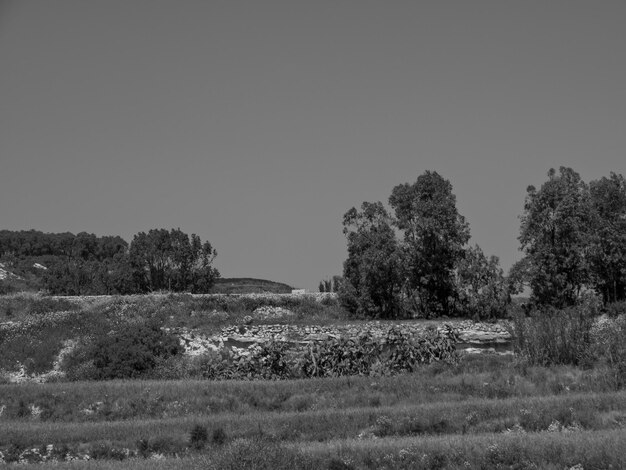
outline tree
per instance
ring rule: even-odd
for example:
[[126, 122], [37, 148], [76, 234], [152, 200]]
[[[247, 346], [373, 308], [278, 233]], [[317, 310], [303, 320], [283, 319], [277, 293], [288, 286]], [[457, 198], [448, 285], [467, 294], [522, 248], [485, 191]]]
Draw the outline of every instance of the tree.
[[510, 295], [522, 294], [527, 288], [530, 288], [531, 276], [529, 258], [524, 257], [514, 263], [509, 270], [506, 280], [507, 280], [508, 290]]
[[340, 286], [339, 297], [342, 304], [347, 310], [354, 314], [392, 319], [400, 314], [400, 299], [399, 295], [402, 282], [399, 248], [392, 225], [392, 219], [380, 202], [373, 203], [363, 202], [360, 212], [354, 207], [345, 214], [343, 220], [343, 231], [348, 243], [348, 258], [344, 263], [343, 281]]
[[178, 229], [152, 229], [147, 233], [141, 232], [136, 235], [131, 242], [129, 256], [133, 271], [134, 281], [140, 291], [144, 292], [161, 290], [186, 291], [205, 293], [212, 287], [220, 273], [211, 265], [217, 254], [209, 242], [202, 243], [199, 237], [194, 234], [190, 237]]
[[462, 256], [464, 246], [470, 238], [469, 226], [456, 208], [456, 198], [452, 191], [452, 184], [435, 172], [426, 171], [412, 184], [402, 184], [395, 187], [388, 201], [396, 213], [396, 226], [404, 233], [403, 259], [407, 275], [405, 285], [407, 298], [412, 299], [419, 313], [429, 316], [453, 313], [456, 290], [454, 271], [457, 260]]
[[560, 167], [558, 176], [553, 168], [548, 173], [548, 179], [538, 191], [533, 185], [528, 187], [521, 223], [519, 241], [529, 264], [528, 270], [533, 300], [540, 304], [562, 307], [575, 304], [582, 288], [591, 283], [590, 260], [591, 235], [595, 220], [588, 188], [577, 173], [570, 168]]
[[590, 192], [592, 204], [597, 216], [591, 258], [591, 267], [594, 277], [596, 291], [602, 296], [605, 303], [620, 301], [626, 300], [626, 182], [623, 176], [612, 172], [609, 178], [604, 177], [590, 183]]
[[332, 292], [336, 293], [338, 292], [342, 281], [342, 277], [338, 275], [333, 275], [332, 278]]
[[459, 311], [465, 316], [472, 317], [477, 320], [482, 319], [491, 319], [503, 317], [506, 312], [506, 308], [509, 302], [509, 290], [497, 257], [493, 256], [487, 258], [480, 247], [476, 245], [465, 250], [464, 256], [457, 263], [457, 284], [459, 291]]

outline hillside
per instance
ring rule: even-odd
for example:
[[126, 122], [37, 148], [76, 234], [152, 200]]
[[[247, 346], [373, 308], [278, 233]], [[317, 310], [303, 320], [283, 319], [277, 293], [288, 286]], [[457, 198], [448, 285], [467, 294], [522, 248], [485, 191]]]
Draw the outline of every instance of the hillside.
[[231, 294], [260, 293], [290, 293], [293, 288], [286, 284], [263, 279], [245, 278], [222, 278], [217, 280], [210, 293]]

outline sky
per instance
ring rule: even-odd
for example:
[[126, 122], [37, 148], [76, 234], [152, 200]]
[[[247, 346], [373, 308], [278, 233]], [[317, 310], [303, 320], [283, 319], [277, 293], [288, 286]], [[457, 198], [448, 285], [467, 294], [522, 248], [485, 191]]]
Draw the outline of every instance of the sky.
[[519, 219], [528, 185], [541, 186], [550, 167], [572, 167], [588, 182], [614, 172], [626, 175], [626, 1], [530, 0], [386, 0], [205, 0], [201, 1], [121, 0], [0, 0], [0, 229], [120, 235], [129, 242], [136, 233], [154, 228], [176, 228], [210, 242], [219, 253], [214, 263], [224, 277], [258, 277], [316, 291], [319, 280], [341, 273], [347, 251], [342, 229], [342, 214], [365, 201], [387, 201], [395, 185], [414, 182], [425, 170], [436, 171], [451, 182], [459, 211], [469, 222], [473, 240], [487, 253], [498, 256], [505, 271], [519, 258]]

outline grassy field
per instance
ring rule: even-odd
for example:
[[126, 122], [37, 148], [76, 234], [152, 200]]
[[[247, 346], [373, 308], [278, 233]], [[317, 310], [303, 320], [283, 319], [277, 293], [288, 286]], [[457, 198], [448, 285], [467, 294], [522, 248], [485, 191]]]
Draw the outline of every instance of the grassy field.
[[[0, 445], [6, 460], [22, 454], [24, 460], [48, 462], [33, 464], [33, 468], [167, 468], [389, 468], [571, 468], [626, 468], [626, 457], [620, 449], [626, 448], [626, 391], [612, 389], [599, 370], [568, 367], [519, 368], [511, 357], [489, 356], [467, 356], [456, 366], [428, 365], [416, 373], [389, 377], [352, 377], [282, 381], [123, 381], [0, 385]], [[92, 460], [47, 464], [66, 455], [82, 458], [88, 454]]]
[[[623, 330], [611, 329], [617, 349], [607, 349], [614, 361], [582, 360], [579, 366], [531, 366], [518, 356], [489, 354], [461, 356], [460, 361], [436, 362], [418, 367], [414, 372], [389, 376], [391, 369], [371, 369], [372, 376], [350, 376], [288, 380], [197, 380], [148, 380], [66, 381], [62, 377], [47, 383], [0, 383], [0, 462], [25, 468], [198, 469], [529, 469], [626, 469], [626, 380], [620, 379]], [[168, 295], [98, 298], [55, 298], [33, 295], [0, 296], [0, 369], [15, 370], [20, 364], [33, 374], [48, 372], [66, 343], [77, 338], [107, 336], [111, 331], [132, 328], [147, 318], [158, 318], [166, 327], [182, 327], [204, 332], [218, 331], [221, 327], [243, 325], [248, 317], [269, 304], [286, 308], [294, 314], [279, 321], [302, 325], [337, 324], [359, 321], [348, 317], [335, 300], [271, 295], [249, 297]], [[536, 323], [533, 337], [544, 330], [544, 344], [572, 345], [579, 337], [566, 328], [547, 330], [551, 323]], [[255, 323], [275, 321], [256, 317]]]

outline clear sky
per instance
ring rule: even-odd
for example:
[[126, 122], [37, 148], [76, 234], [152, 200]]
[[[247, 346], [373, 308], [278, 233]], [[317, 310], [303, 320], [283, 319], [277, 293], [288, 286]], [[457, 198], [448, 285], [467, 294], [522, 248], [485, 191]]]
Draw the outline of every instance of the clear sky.
[[526, 186], [543, 184], [549, 167], [570, 166], [588, 182], [615, 171], [626, 175], [626, 5], [624, 1], [531, 0], [515, 1], [228, 0], [176, 1], [142, 0], [0, 0], [0, 229], [113, 233], [130, 241], [135, 233], [153, 228], [179, 228], [211, 242], [218, 251], [216, 266], [225, 277], [261, 277], [315, 290], [319, 280], [341, 272], [347, 249], [342, 233], [342, 214], [363, 201], [387, 201], [394, 185], [413, 181], [426, 170], [436, 171], [452, 182], [459, 210], [469, 221], [473, 239], [486, 253], [498, 255], [505, 270], [520, 256], [517, 239]]

